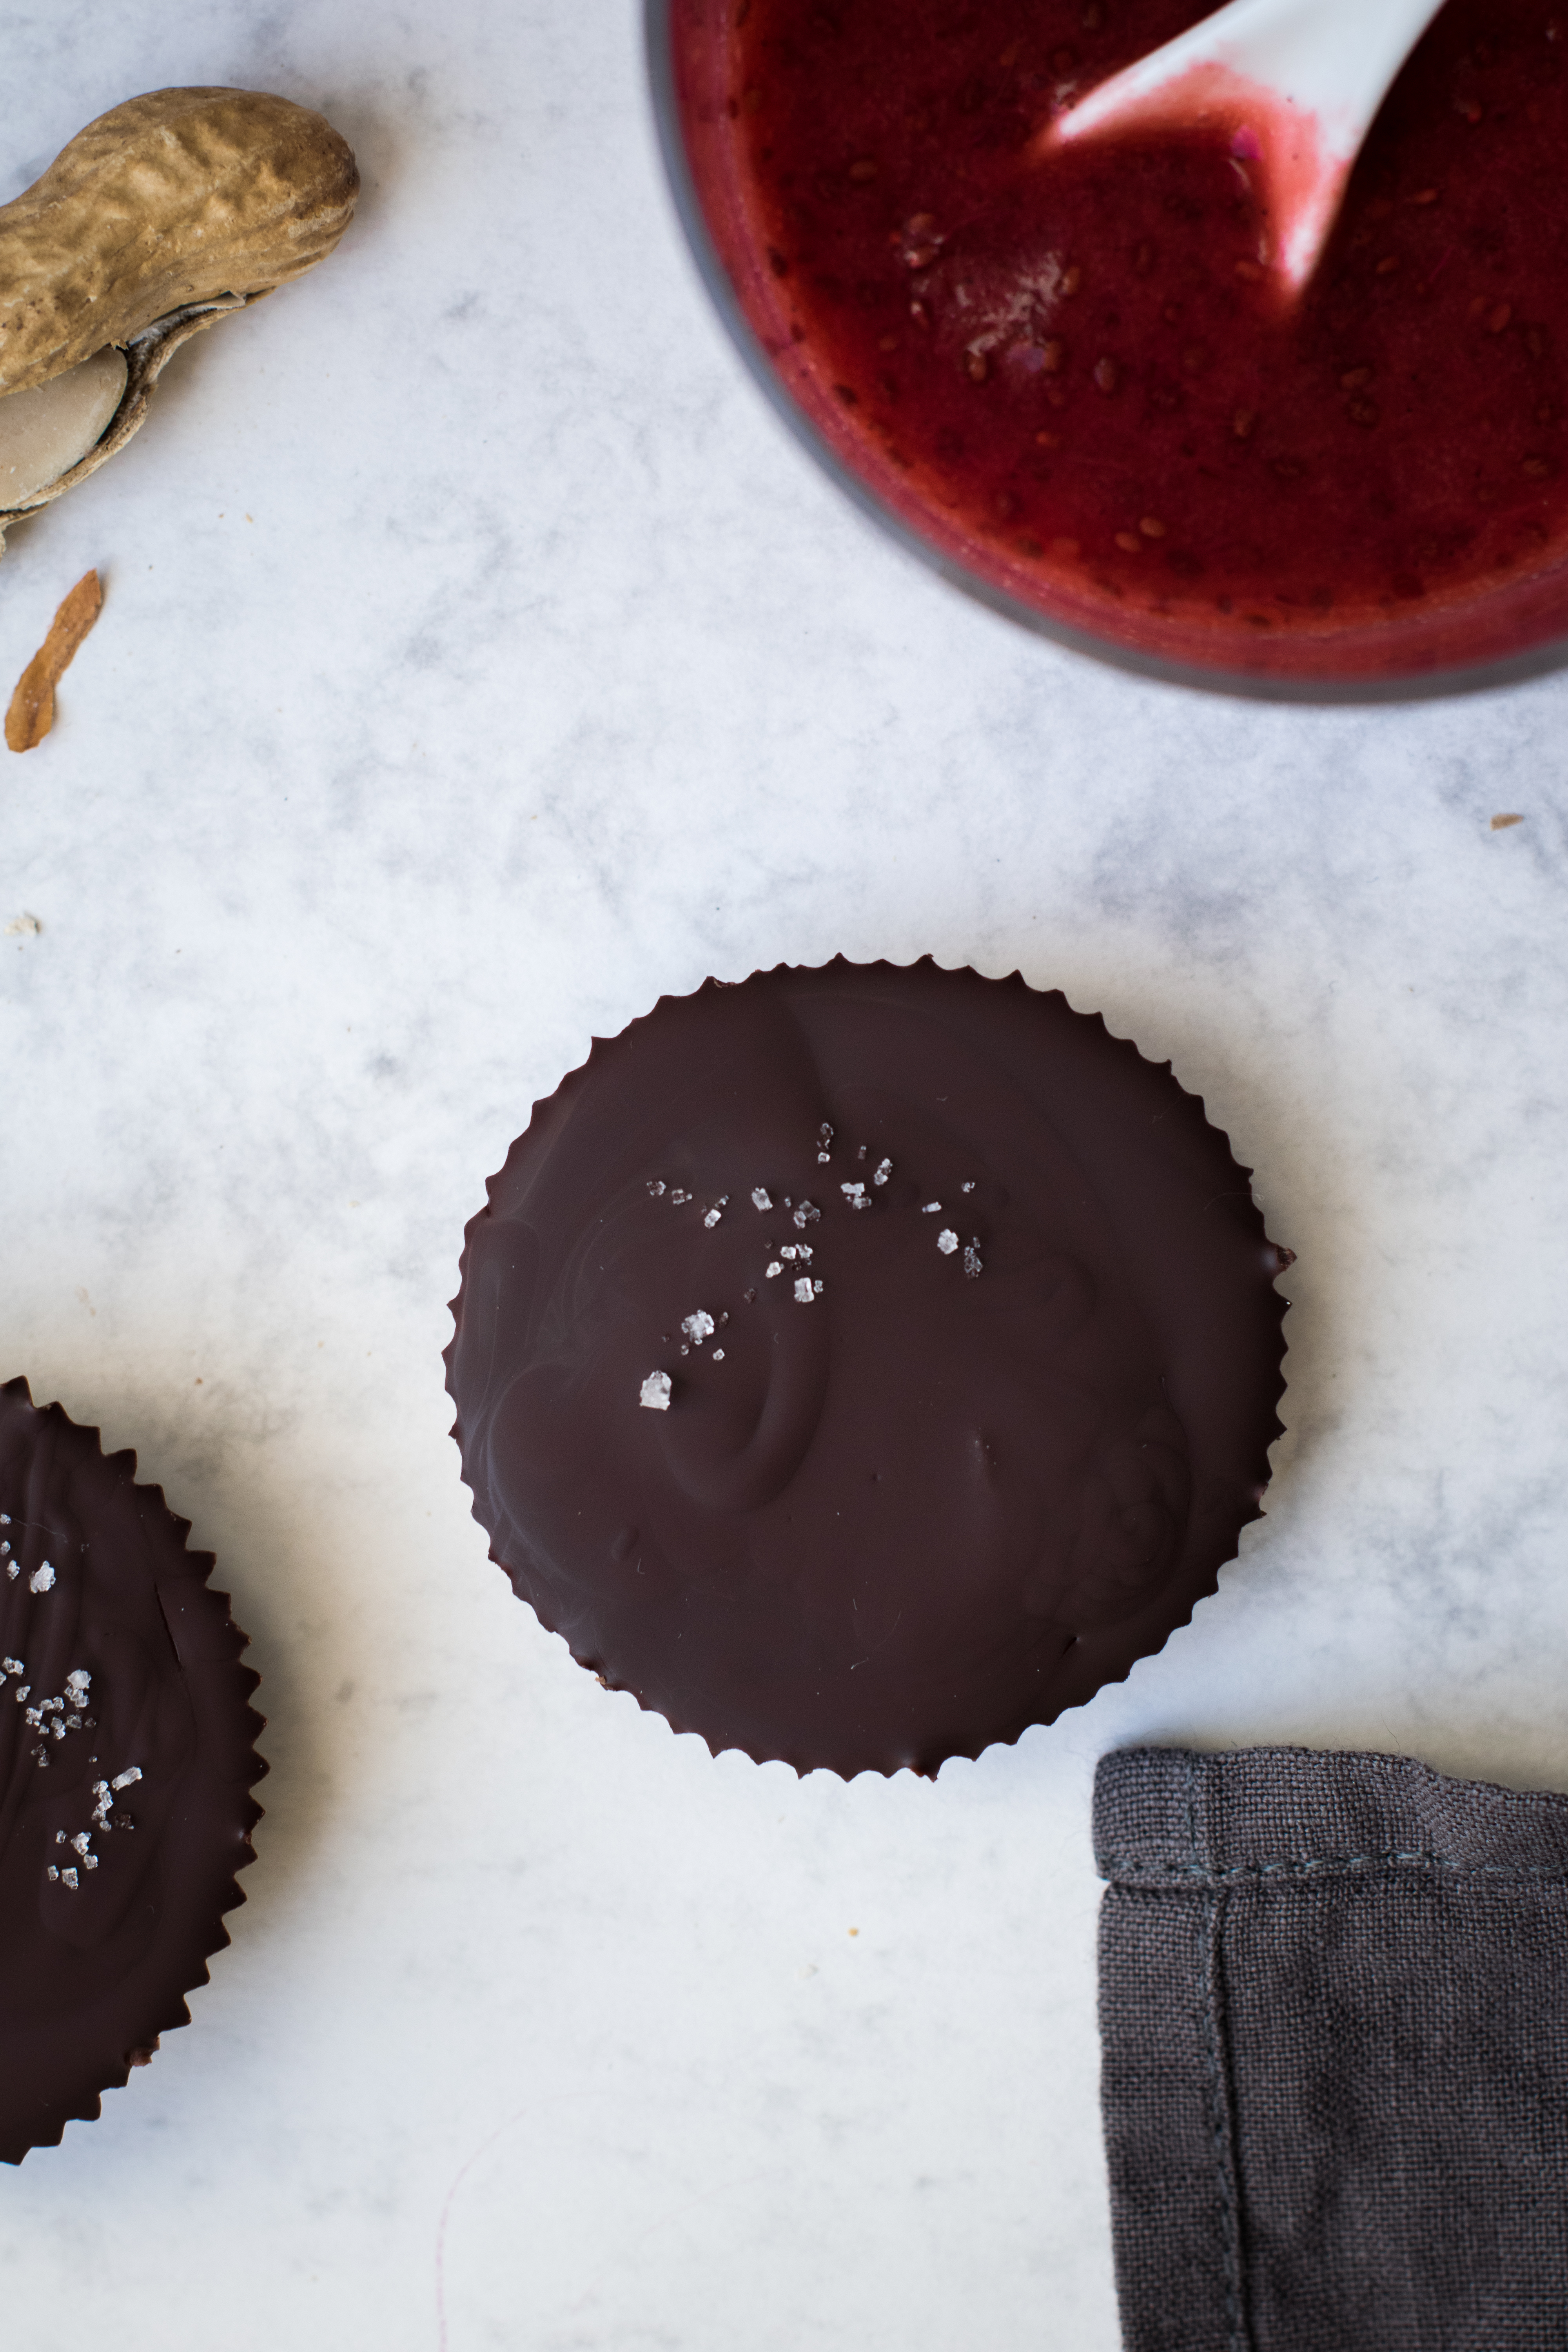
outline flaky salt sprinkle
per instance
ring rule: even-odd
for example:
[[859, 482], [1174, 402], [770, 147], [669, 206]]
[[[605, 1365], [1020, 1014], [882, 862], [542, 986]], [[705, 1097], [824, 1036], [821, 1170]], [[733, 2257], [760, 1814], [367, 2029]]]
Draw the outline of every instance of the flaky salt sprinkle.
[[722, 1362], [725, 1359], [725, 1350], [721, 1348], [715, 1348], [711, 1360], [716, 1363]]
[[707, 1310], [698, 1309], [681, 1320], [679, 1328], [692, 1345], [700, 1347], [717, 1328], [714, 1318]]
[[879, 1187], [885, 1185], [893, 1172], [893, 1163], [890, 1158], [883, 1158], [872, 1176], [873, 1185]]
[[710, 1231], [721, 1222], [722, 1212], [721, 1205], [716, 1204], [708, 1210], [703, 1218], [704, 1228]]
[[810, 1277], [799, 1277], [794, 1285], [794, 1293], [796, 1303], [810, 1304], [822, 1288], [820, 1283], [815, 1284]]
[[773, 1279], [783, 1274], [784, 1268], [782, 1262], [775, 1258], [768, 1264], [764, 1271], [764, 1278]]
[[963, 1262], [965, 1277], [973, 1279], [978, 1278], [984, 1267], [978, 1243], [978, 1237], [973, 1237], [964, 1249]]
[[794, 1209], [793, 1221], [797, 1229], [804, 1230], [808, 1224], [819, 1221], [821, 1212], [810, 1200], [804, 1200]]
[[852, 1210], [868, 1210], [872, 1205], [864, 1181], [840, 1183], [840, 1191]]
[[[142, 1780], [143, 1776], [141, 1767], [132, 1765], [110, 1780], [100, 1778], [92, 1784], [92, 1792], [95, 1801], [91, 1820], [92, 1828], [101, 1832], [109, 1832], [116, 1826], [111, 1818], [114, 1795]], [[64, 1832], [57, 1834], [57, 1843], [62, 1842]]]
[[779, 1253], [781, 1259], [793, 1263], [809, 1264], [814, 1254], [811, 1245], [801, 1244], [782, 1245]]
[[671, 1403], [672, 1381], [668, 1373], [660, 1370], [656, 1370], [648, 1374], [642, 1381], [638, 1402], [642, 1407], [658, 1411], [667, 1411]]
[[941, 1200], [934, 1200], [922, 1205], [921, 1213], [925, 1214], [935, 1213], [940, 1213], [942, 1207]]
[[663, 1196], [667, 1189], [663, 1181], [655, 1179], [647, 1181], [647, 1189], [650, 1196], [657, 1199]]
[[818, 1146], [816, 1157], [819, 1165], [828, 1164], [831, 1157], [829, 1147], [833, 1139], [835, 1131], [828, 1123], [823, 1121], [818, 1131]]
[[773, 1204], [765, 1188], [761, 1185], [752, 1189], [750, 1196], [753, 1206], [760, 1212], [769, 1212]]
[[939, 1251], [945, 1255], [952, 1255], [958, 1249], [959, 1240], [956, 1232], [950, 1228], [945, 1228], [938, 1234], [937, 1244]]
[[35, 1594], [47, 1592], [54, 1588], [56, 1581], [56, 1570], [50, 1562], [44, 1560], [29, 1579], [29, 1590]]
[[961, 1187], [961, 1191], [965, 1194], [973, 1193], [976, 1186], [973, 1179], [963, 1182]]

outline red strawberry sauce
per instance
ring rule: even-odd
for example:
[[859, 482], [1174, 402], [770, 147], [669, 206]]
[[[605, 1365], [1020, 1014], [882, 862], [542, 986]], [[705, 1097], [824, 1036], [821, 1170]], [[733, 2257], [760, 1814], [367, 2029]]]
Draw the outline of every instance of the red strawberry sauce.
[[1421, 623], [1465, 614], [1552, 568], [1568, 540], [1564, 358], [1568, 352], [1568, 17], [1543, 0], [1451, 0], [1400, 78], [1363, 152], [1321, 273], [1293, 307], [1258, 257], [1269, 243], [1254, 169], [1222, 139], [1147, 137], [1040, 152], [1040, 134], [1072, 99], [1207, 13], [1174, 0], [677, 0], [672, 15], [687, 146], [707, 220], [750, 320], [793, 392], [850, 467], [927, 540], [1010, 594], [1083, 626], [1224, 662], [1270, 635], [1415, 643]]

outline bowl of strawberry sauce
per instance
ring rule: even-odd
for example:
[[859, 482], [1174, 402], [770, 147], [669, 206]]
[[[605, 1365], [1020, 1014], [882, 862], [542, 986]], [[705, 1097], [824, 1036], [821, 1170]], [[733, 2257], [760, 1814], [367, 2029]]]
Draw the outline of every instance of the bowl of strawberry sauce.
[[647, 0], [652, 83], [670, 182], [699, 265], [743, 356], [781, 414], [860, 506], [946, 577], [1047, 635], [1139, 670], [1197, 685], [1310, 699], [1365, 699], [1498, 684], [1563, 659], [1568, 620], [1568, 0], [1449, 0], [1396, 82], [1359, 159], [1332, 240], [1306, 293], [1289, 299], [1268, 262], [1270, 224], [1245, 131], [1050, 143], [1050, 124], [1098, 83], [1209, 13], [1183, 0]]

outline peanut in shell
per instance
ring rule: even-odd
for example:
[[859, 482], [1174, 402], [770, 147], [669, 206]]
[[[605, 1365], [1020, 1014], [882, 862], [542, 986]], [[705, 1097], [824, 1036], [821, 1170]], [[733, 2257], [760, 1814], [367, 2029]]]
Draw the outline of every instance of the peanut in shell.
[[331, 250], [351, 218], [359, 181], [352, 150], [319, 114], [274, 95], [223, 89], [184, 89], [153, 92], [111, 110], [74, 137], [36, 184], [0, 212], [0, 394], [38, 384], [110, 343], [121, 345], [168, 312], [222, 296], [256, 296], [298, 276]]
[[128, 365], [126, 394], [100, 443], [59, 478], [0, 515], [0, 541], [8, 522], [51, 501], [123, 446], [142, 420], [154, 378], [178, 344], [230, 310], [246, 307], [331, 253], [352, 216], [360, 181], [352, 150], [321, 115], [273, 94], [219, 88], [190, 88], [151, 92], [109, 110], [73, 138], [35, 184], [0, 211], [0, 397], [46, 383], [110, 344], [125, 351]]

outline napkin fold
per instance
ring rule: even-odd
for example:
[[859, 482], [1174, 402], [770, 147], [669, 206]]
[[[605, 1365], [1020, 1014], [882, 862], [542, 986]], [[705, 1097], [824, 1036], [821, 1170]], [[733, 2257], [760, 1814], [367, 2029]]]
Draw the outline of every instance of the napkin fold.
[[1140, 1748], [1108, 1755], [1097, 1772], [1093, 1834], [1105, 1895], [1100, 1954], [1102, 2091], [1119, 2292], [1126, 2352], [1568, 2352], [1568, 1797], [1455, 1780], [1405, 1758], [1269, 1748], [1215, 1755]]

